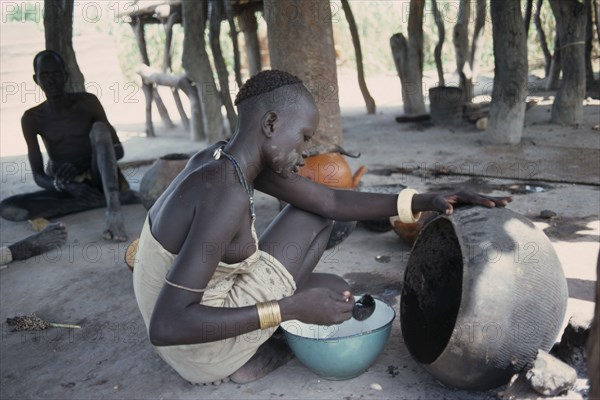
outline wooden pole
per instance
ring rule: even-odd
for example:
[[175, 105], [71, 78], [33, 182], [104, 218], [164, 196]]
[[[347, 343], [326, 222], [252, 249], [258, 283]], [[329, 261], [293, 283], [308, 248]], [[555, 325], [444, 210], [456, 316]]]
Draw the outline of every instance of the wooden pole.
[[338, 86], [330, 5], [328, 0], [264, 0], [264, 16], [267, 23], [270, 55], [272, 68], [286, 71], [299, 77], [315, 98], [320, 115], [320, 122], [309, 151], [311, 155], [337, 150], [336, 145], [342, 145], [343, 139], [338, 92]]
[[229, 85], [229, 74], [222, 53], [220, 42], [220, 27], [223, 14], [223, 5], [222, 0], [211, 0], [209, 4], [209, 39], [216, 71], [218, 77], [220, 89], [221, 101], [225, 107], [231, 133], [234, 132], [237, 126], [237, 116], [231, 99]]
[[357, 67], [358, 82], [360, 90], [365, 102], [368, 114], [376, 114], [376, 106], [374, 100], [370, 94], [365, 80], [363, 64], [363, 60], [360, 40], [355, 20], [350, 6], [347, 0], [342, 0], [341, 4], [348, 22], [354, 48]]

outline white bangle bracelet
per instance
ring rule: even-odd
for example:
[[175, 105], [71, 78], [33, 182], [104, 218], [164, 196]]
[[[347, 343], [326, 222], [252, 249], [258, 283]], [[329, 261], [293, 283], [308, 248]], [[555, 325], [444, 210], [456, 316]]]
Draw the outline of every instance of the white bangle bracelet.
[[420, 212], [415, 215], [412, 210], [412, 199], [414, 195], [419, 193], [416, 190], [407, 188], [400, 191], [398, 195], [397, 202], [398, 217], [402, 223], [414, 223], [418, 221], [422, 213]]
[[58, 192], [62, 192], [63, 190], [62, 186], [58, 183], [57, 179], [55, 178], [53, 181], [53, 185], [56, 191]]

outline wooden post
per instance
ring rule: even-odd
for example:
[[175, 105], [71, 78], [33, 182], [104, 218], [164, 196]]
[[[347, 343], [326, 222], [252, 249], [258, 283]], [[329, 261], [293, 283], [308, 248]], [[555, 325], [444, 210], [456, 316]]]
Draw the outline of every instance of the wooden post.
[[46, 49], [55, 51], [60, 54], [65, 63], [66, 70], [69, 76], [66, 86], [66, 92], [85, 92], [84, 77], [78, 66], [72, 43], [73, 11], [74, 0], [55, 1], [51, 0], [44, 0], [44, 19], [45, 45]]
[[350, 6], [347, 0], [342, 0], [341, 4], [345, 14], [349, 27], [355, 51], [355, 55], [357, 67], [358, 82], [360, 90], [365, 102], [368, 114], [375, 114], [376, 110], [375, 102], [370, 94], [365, 80], [364, 73], [362, 53], [359, 35], [354, 17]]
[[[153, 85], [142, 80], [142, 88], [145, 98], [145, 113], [146, 133], [148, 137], [154, 137], [156, 136], [154, 131], [152, 119], [152, 106], [154, 90], [153, 89]], [[146, 65], [150, 64], [146, 48], [143, 23], [140, 18], [132, 18], [131, 25], [135, 35], [142, 61]]]
[[411, 0], [409, 9], [408, 30], [408, 39], [401, 33], [394, 34], [390, 39], [390, 44], [395, 64], [401, 81], [402, 89], [402, 94], [405, 114], [409, 116], [417, 116], [426, 114], [422, 83], [423, 59], [423, 30], [422, 26], [423, 20], [424, 0]]
[[232, 5], [232, 2], [229, 0], [223, 0], [226, 15], [230, 30], [230, 37], [232, 42], [234, 63], [234, 70], [236, 83], [239, 89], [242, 85], [241, 71], [240, 58], [240, 54], [238, 40], [238, 32], [236, 27]]
[[[195, 110], [192, 102], [191, 124], [191, 132], [192, 140], [202, 140], [206, 138], [213, 143], [223, 138], [223, 120], [221, 112], [221, 101], [214, 91], [215, 87], [212, 68], [206, 49], [204, 34], [206, 26], [206, 10], [203, 3], [192, 0], [183, 0], [182, 5], [182, 12], [184, 32], [182, 63], [188, 77], [195, 85], [188, 89], [191, 93], [192, 89], [196, 91], [200, 109]], [[190, 103], [194, 95], [189, 94]]]
[[221, 98], [222, 103], [225, 107], [231, 133], [234, 132], [237, 126], [237, 115], [232, 102], [229, 87], [229, 74], [222, 53], [220, 42], [220, 27], [223, 14], [223, 0], [211, 0], [209, 4], [210, 9], [209, 14], [209, 39], [216, 70], [219, 82]]
[[[480, 60], [483, 38], [482, 32], [485, 25], [486, 13], [487, 7], [486, 0], [477, 0], [476, 7], [476, 11], [475, 24], [471, 47], [470, 58], [471, 72], [472, 70], [471, 86], [472, 88], [472, 81], [476, 79], [478, 75]], [[471, 96], [473, 91], [471, 88]]]
[[438, 78], [438, 86], [442, 87], [445, 86], [445, 81], [442, 60], [441, 56], [442, 52], [443, 45], [445, 40], [445, 32], [444, 23], [438, 8], [437, 5], [437, 0], [431, 0], [431, 4], [435, 23], [437, 27], [438, 31], [438, 41], [435, 48], [434, 52], [434, 56]]
[[561, 60], [560, 43], [558, 33], [555, 37], [554, 47], [554, 51], [552, 55], [548, 76], [546, 80], [546, 90], [557, 90], [559, 86], [560, 81], [559, 80], [562, 67], [561, 66]]
[[264, 0], [264, 16], [267, 23], [270, 55], [272, 68], [286, 71], [299, 77], [315, 98], [320, 114], [320, 122], [309, 153], [316, 154], [337, 150], [336, 145], [342, 145], [343, 139], [338, 93], [338, 85], [334, 47], [331, 8], [328, 0]]
[[549, 77], [550, 68], [552, 61], [552, 56], [548, 48], [545, 32], [542, 25], [541, 20], [541, 11], [543, 0], [537, 0], [534, 16], [534, 23], [536, 28], [538, 40], [540, 44], [544, 57], [545, 73], [545, 77]]
[[584, 50], [585, 58], [585, 65], [586, 87], [588, 90], [593, 88], [595, 85], [594, 73], [593, 69], [592, 60], [593, 36], [594, 36], [593, 24], [592, 11], [592, 4], [591, 0], [584, 0], [585, 16], [586, 21], [585, 36], [585, 46]]
[[595, 17], [595, 21], [596, 35], [597, 40], [600, 41], [600, 7], [598, 7], [598, 0], [593, 0], [592, 4], [593, 6], [593, 13]]
[[[165, 34], [165, 45], [163, 59], [163, 65], [162, 72], [166, 73], [171, 71], [171, 55], [173, 26], [175, 25], [176, 21], [181, 19], [181, 16], [176, 12], [172, 11], [163, 23]], [[171, 90], [180, 118], [185, 130], [189, 132], [190, 126], [189, 121], [182, 104], [177, 87], [172, 87]]]
[[527, 0], [526, 7], [526, 9], [524, 19], [524, 23], [526, 36], [528, 36], [528, 32], [529, 30], [532, 13], [533, 4], [533, 0]]
[[[152, 101], [155, 102], [161, 118], [166, 128], [171, 129], [175, 126], [170, 118], [167, 110], [155, 86], [150, 84], [149, 87], [144, 87], [147, 85], [143, 83], [143, 89], [146, 99], [146, 131], [149, 137], [155, 136], [151, 117], [151, 111]], [[142, 62], [143, 63], [149, 66], [150, 65], [145, 38], [145, 30], [143, 21], [138, 16], [132, 20], [131, 25], [135, 34]]]
[[469, 44], [469, 30], [468, 28], [470, 16], [470, 9], [468, 0], [460, 0], [459, 6], [458, 19], [453, 32], [453, 42], [455, 49], [457, 72], [459, 76], [459, 86], [463, 91], [464, 100], [468, 102], [471, 101], [473, 95], [472, 80], [472, 71], [469, 62], [470, 57]]
[[559, 39], [563, 75], [560, 87], [553, 103], [551, 119], [553, 123], [562, 124], [581, 124], [583, 120], [583, 100], [585, 96], [585, 57], [584, 53], [585, 39], [585, 6], [576, 0], [549, 0], [553, 12], [556, 19], [557, 35]]
[[254, 11], [250, 8], [245, 8], [238, 17], [238, 21], [240, 29], [243, 32], [246, 49], [249, 74], [250, 77], [261, 71], [262, 67], [259, 41], [257, 32], [258, 26], [256, 17]]
[[493, 42], [495, 65], [495, 73], [489, 122], [486, 136], [489, 142], [505, 144], [516, 144], [520, 142], [523, 130], [527, 91], [528, 62], [527, 57], [527, 44], [522, 16], [519, 2], [500, 0], [491, 0], [490, 5], [493, 29]]

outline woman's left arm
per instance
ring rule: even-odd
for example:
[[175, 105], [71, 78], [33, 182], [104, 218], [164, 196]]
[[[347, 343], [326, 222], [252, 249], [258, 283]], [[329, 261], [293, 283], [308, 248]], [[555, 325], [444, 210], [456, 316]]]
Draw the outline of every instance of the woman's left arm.
[[[333, 220], [344, 221], [378, 219], [398, 215], [397, 202], [398, 194], [387, 194], [363, 192], [348, 190], [332, 189], [326, 186], [296, 175], [289, 178], [284, 178], [271, 171], [265, 171], [256, 179], [255, 184], [256, 189], [303, 209]], [[451, 215], [455, 206], [473, 204], [487, 207], [504, 206], [513, 199], [509, 197], [493, 197], [465, 191], [460, 191], [450, 194], [433, 193], [417, 194], [412, 197], [411, 208], [414, 214], [423, 211], [435, 211]]]

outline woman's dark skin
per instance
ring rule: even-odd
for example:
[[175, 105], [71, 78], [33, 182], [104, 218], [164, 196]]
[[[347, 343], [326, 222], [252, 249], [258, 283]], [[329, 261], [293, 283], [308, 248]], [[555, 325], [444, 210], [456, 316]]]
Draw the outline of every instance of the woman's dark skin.
[[[292, 296], [278, 300], [283, 321], [295, 319], [308, 323], [328, 325], [340, 323], [350, 318], [354, 302], [348, 286], [339, 276], [312, 272], [325, 248], [333, 220], [369, 220], [397, 215], [397, 195], [335, 190], [296, 175], [297, 168], [304, 163], [306, 143], [315, 132], [319, 119], [317, 108], [311, 95], [300, 85], [302, 94], [293, 109], [279, 109], [260, 101], [242, 101], [238, 106], [239, 116], [238, 131], [223, 149], [237, 159], [248, 183], [256, 189], [289, 203], [264, 232], [259, 241], [259, 247], [277, 258], [295, 279], [297, 290]], [[217, 144], [192, 157], [185, 169], [158, 200], [150, 212], [151, 232], [164, 248], [177, 256], [167, 278], [173, 283], [191, 288], [201, 289], [206, 287], [220, 261], [234, 263], [242, 261], [256, 251], [251, 231], [248, 195], [238, 180], [231, 162], [224, 157], [214, 161], [213, 154]], [[158, 346], [189, 344], [215, 341], [260, 329], [257, 307], [217, 308], [200, 305], [203, 293], [195, 293], [164, 285], [156, 303], [150, 324], [149, 332], [152, 343]], [[494, 198], [466, 192], [451, 194], [420, 194], [413, 197], [412, 208], [414, 212], [433, 210], [451, 214], [455, 205], [474, 204], [490, 207], [507, 205], [511, 198]], [[284, 250], [289, 242], [301, 250], [301, 256], [289, 258]]]

